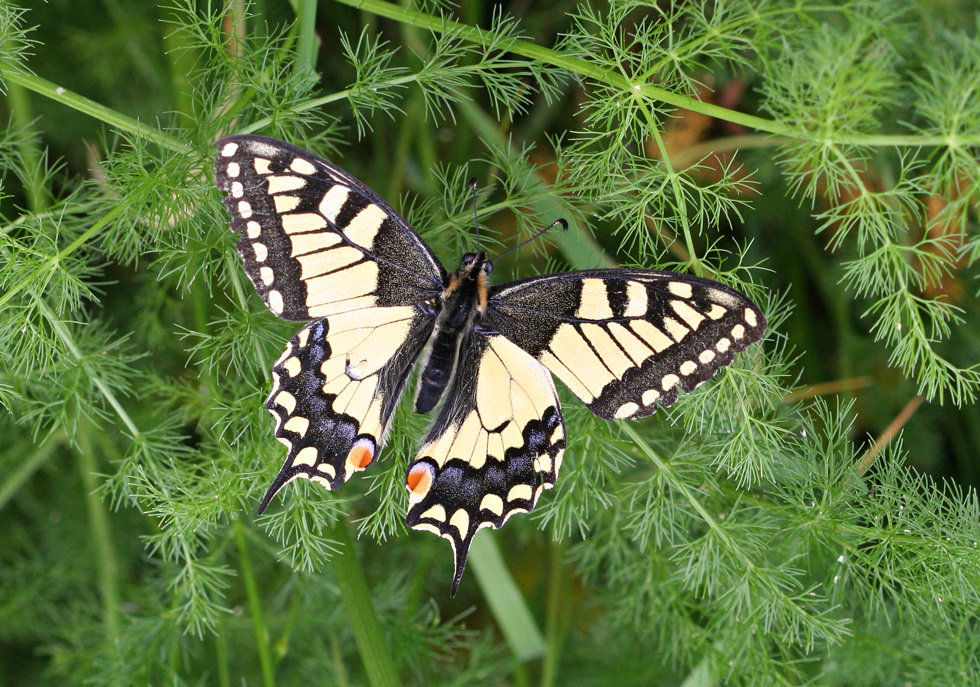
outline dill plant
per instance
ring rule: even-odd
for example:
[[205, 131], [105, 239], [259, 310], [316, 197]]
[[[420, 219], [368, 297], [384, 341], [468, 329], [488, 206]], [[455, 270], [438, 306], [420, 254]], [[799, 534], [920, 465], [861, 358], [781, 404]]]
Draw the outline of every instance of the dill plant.
[[[0, 684], [350, 684], [976, 684], [980, 576], [978, 482], [977, 198], [980, 191], [980, 52], [975, 19], [959, 28], [948, 7], [861, 0], [837, 6], [810, 2], [548, 3], [507, 7], [484, 3], [395, 5], [380, 1], [135, 4], [124, 13], [116, 3], [54, 1], [34, 7], [0, 4], [0, 75], [5, 120], [0, 140], [0, 401], [8, 412], [0, 422]], [[507, 246], [563, 215], [573, 227], [501, 260], [495, 276], [614, 264], [660, 266], [724, 279], [751, 294], [770, 316], [771, 333], [704, 388], [640, 424], [601, 422], [563, 391], [569, 448], [560, 481], [529, 516], [478, 537], [459, 599], [446, 598], [451, 564], [444, 541], [403, 528], [404, 470], [427, 421], [401, 408], [381, 462], [336, 493], [296, 483], [259, 519], [254, 506], [282, 458], [263, 407], [270, 367], [293, 328], [266, 313], [243, 275], [210, 173], [214, 139], [233, 131], [272, 134], [327, 156], [384, 193], [451, 266], [474, 241], [466, 179], [477, 175], [486, 246]]]

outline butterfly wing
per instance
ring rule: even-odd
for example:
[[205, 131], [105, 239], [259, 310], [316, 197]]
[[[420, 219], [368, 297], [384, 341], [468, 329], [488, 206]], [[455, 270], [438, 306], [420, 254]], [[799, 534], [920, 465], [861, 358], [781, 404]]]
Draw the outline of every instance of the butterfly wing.
[[443, 289], [445, 271], [425, 243], [394, 210], [366, 186], [330, 163], [281, 141], [257, 136], [235, 136], [219, 140], [215, 168], [216, 186], [227, 193], [224, 202], [231, 216], [231, 228], [240, 235], [237, 246], [250, 279], [270, 310], [285, 320], [314, 321], [298, 331], [273, 369], [273, 389], [266, 406], [276, 419], [276, 437], [288, 447], [286, 461], [262, 502], [260, 513], [279, 489], [295, 477], [306, 477], [332, 490], [372, 462], [381, 444], [406, 378], [432, 330], [434, 318], [430, 303]]
[[743, 295], [716, 281], [669, 272], [637, 269], [608, 269], [552, 274], [504, 284], [491, 290], [484, 325], [511, 340], [550, 370], [597, 415], [605, 419], [634, 419], [651, 415], [659, 405], [670, 406], [675, 402], [679, 389], [689, 391], [710, 378], [737, 353], [761, 338], [768, 324], [761, 310]]
[[430, 531], [449, 540], [454, 552], [453, 595], [459, 583], [473, 536], [483, 526], [498, 528], [514, 513], [531, 511], [543, 489], [555, 485], [565, 445], [565, 431], [551, 373], [559, 377], [595, 414], [606, 419], [637, 418], [652, 414], [658, 405], [672, 405], [680, 388], [690, 390], [712, 376], [738, 352], [761, 337], [767, 325], [762, 312], [744, 296], [715, 281], [662, 271], [618, 269], [563, 273], [517, 281], [491, 289], [486, 313], [465, 342], [455, 376], [438, 417], [408, 473], [409, 511], [406, 520], [412, 528]]
[[432, 331], [432, 319], [411, 306], [357, 309], [314, 321], [298, 331], [273, 369], [273, 387], [266, 406], [276, 421], [275, 436], [287, 447], [287, 456], [280, 471], [262, 500], [260, 514], [283, 485], [298, 477], [303, 477], [319, 483], [329, 490], [337, 489], [355, 472], [365, 469], [374, 459], [380, 449], [408, 374]]
[[542, 490], [555, 484], [565, 445], [565, 434], [559, 403], [551, 376], [545, 367], [503, 336], [485, 334], [474, 330], [463, 343], [456, 374], [445, 396], [446, 400], [419, 453], [408, 469], [409, 507], [406, 522], [413, 529], [426, 530], [448, 539], [453, 548], [455, 568], [451, 594], [455, 596], [473, 536], [482, 527], [500, 528], [513, 513], [531, 511]]
[[215, 167], [216, 186], [227, 193], [224, 202], [231, 216], [231, 229], [240, 235], [237, 246], [247, 273], [261, 297], [274, 314], [289, 320], [306, 321], [354, 309], [418, 304], [442, 290], [446, 272], [427, 245], [391, 207], [369, 188], [329, 162], [278, 140], [257, 136], [232, 136], [216, 142], [219, 149]]

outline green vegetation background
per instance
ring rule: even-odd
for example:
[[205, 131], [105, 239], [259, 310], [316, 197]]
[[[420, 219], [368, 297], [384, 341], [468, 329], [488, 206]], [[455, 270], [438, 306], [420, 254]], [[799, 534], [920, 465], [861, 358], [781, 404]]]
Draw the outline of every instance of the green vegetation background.
[[[980, 44], [973, 2], [689, 2], [389, 4], [378, 0], [214, 1], [52, 0], [0, 4], [0, 402], [9, 411], [0, 418], [0, 685], [290, 685], [980, 685], [980, 555], [977, 278], [980, 120]], [[307, 483], [290, 485], [262, 518], [254, 508], [283, 459], [263, 405], [271, 366], [294, 328], [268, 314], [243, 275], [212, 176], [214, 139], [247, 131], [277, 136], [328, 157], [374, 187], [408, 217], [450, 267], [474, 241], [466, 180], [479, 179], [480, 222], [493, 245], [510, 246], [561, 216], [573, 227], [499, 261], [496, 279], [603, 264], [658, 266], [719, 278], [750, 293], [770, 315], [771, 333], [708, 385], [641, 423], [603, 423], [564, 393], [569, 446], [561, 478], [533, 512], [479, 537], [458, 597], [447, 598], [452, 565], [446, 541], [404, 528], [404, 469], [427, 422], [402, 408], [380, 462], [333, 494]]]

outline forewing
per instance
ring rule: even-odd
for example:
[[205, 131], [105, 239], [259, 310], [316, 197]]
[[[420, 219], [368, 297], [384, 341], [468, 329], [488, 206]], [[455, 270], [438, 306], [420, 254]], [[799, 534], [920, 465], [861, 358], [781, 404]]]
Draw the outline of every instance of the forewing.
[[216, 142], [219, 150], [215, 165], [216, 186], [227, 193], [223, 200], [231, 216], [231, 228], [240, 235], [237, 245], [250, 279], [269, 308], [283, 319], [304, 321], [374, 306], [383, 307], [416, 304], [438, 294], [444, 282], [444, 269], [423, 241], [391, 207], [369, 188], [340, 169], [322, 159], [283, 142], [261, 136], [232, 136]]
[[503, 335], [539, 360], [597, 415], [605, 419], [639, 418], [652, 414], [659, 405], [669, 406], [675, 402], [679, 389], [689, 391], [710, 378], [737, 353], [761, 338], [768, 324], [761, 310], [743, 295], [716, 281], [663, 271], [627, 269], [612, 269], [562, 273], [530, 278], [495, 287], [491, 292], [484, 326]]
[[375, 307], [347, 312], [312, 322], [298, 331], [273, 369], [273, 388], [266, 405], [276, 420], [276, 436], [287, 448], [286, 461], [260, 504], [260, 514], [283, 485], [298, 477], [308, 478], [331, 490], [341, 486], [354, 472], [368, 467], [380, 449], [406, 378], [432, 330], [433, 319], [412, 306], [382, 308]]
[[539, 363], [503, 336], [472, 333], [464, 344], [456, 374], [446, 396], [446, 400], [419, 453], [408, 469], [409, 505], [406, 523], [414, 529], [426, 530], [448, 539], [453, 548], [455, 568], [452, 589], [453, 596], [461, 578], [472, 538], [481, 527], [500, 528], [512, 514], [531, 511], [543, 489], [555, 485], [565, 445], [565, 431], [551, 374]]

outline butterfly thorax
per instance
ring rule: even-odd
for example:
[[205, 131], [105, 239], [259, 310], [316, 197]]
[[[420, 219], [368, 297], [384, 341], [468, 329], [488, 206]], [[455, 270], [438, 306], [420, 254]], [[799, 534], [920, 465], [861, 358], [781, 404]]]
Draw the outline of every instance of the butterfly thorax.
[[461, 343], [474, 324], [486, 311], [488, 296], [488, 275], [493, 266], [483, 253], [467, 253], [463, 258], [459, 269], [448, 276], [437, 306], [438, 313], [419, 380], [415, 401], [415, 412], [427, 413], [437, 405], [453, 375]]

